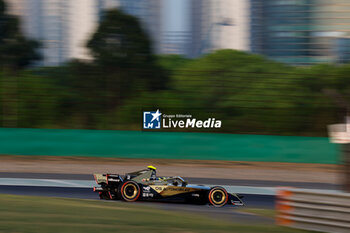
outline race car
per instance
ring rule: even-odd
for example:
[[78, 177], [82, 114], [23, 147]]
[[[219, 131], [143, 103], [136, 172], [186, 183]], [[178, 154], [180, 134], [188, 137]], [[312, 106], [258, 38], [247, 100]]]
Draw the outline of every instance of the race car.
[[224, 188], [219, 186], [211, 187], [200, 185], [190, 185], [182, 178], [178, 176], [170, 177], [157, 177], [156, 172], [156, 168], [153, 166], [148, 166], [147, 168], [139, 171], [128, 173], [124, 175], [114, 174], [94, 174], [95, 181], [99, 185], [93, 188], [93, 192], [98, 192], [100, 199], [111, 200], [121, 200], [129, 202], [140, 201], [155, 201], [176, 202], [180, 202], [198, 204], [208, 204], [218, 208], [226, 205], [231, 205], [240, 206], [244, 205], [241, 199], [242, 196], [232, 193], [228, 193]]

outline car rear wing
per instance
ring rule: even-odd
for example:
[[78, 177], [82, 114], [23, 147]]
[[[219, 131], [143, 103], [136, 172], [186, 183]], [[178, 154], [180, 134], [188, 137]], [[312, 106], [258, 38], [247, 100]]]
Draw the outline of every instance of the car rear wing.
[[94, 178], [96, 182], [96, 183], [100, 185], [104, 183], [107, 184], [115, 183], [119, 183], [123, 182], [123, 178], [118, 174], [94, 174]]

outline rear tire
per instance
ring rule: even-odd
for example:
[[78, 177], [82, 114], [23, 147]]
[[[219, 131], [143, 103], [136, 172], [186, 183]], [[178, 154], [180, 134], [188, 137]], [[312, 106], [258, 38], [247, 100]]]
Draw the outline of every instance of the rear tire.
[[221, 207], [225, 205], [227, 203], [228, 199], [228, 194], [226, 190], [222, 187], [217, 186], [212, 188], [211, 189], [208, 194], [208, 197], [209, 203], [215, 207]]
[[103, 200], [110, 200], [110, 197], [108, 192], [100, 192], [99, 195], [100, 199]]
[[122, 183], [119, 190], [120, 190], [120, 195], [121, 199], [128, 202], [132, 202], [137, 201], [141, 193], [141, 191], [140, 187], [136, 182], [132, 181], [127, 181], [123, 183]]

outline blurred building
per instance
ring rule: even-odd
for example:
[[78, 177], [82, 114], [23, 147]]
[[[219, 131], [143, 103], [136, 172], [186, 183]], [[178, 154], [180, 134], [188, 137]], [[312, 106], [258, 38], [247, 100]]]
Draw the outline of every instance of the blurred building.
[[232, 49], [248, 51], [250, 49], [249, 44], [249, 34], [250, 20], [249, 1], [243, 0], [191, 0], [191, 33], [192, 33], [190, 49], [191, 53], [190, 57], [197, 57], [208, 52], [219, 49]]
[[337, 40], [336, 53], [337, 63], [345, 63], [350, 61], [350, 38], [340, 38]]
[[99, 21], [102, 20], [104, 10], [109, 9], [115, 8], [119, 8], [120, 6], [120, 0], [97, 0], [96, 4], [98, 15], [98, 19]]
[[187, 56], [193, 58], [198, 57], [209, 50], [211, 45], [211, 38], [210, 33], [211, 23], [211, 19], [210, 10], [211, 4], [210, 0], [190, 0], [190, 28], [191, 32], [190, 39], [188, 47], [188, 52]]
[[339, 51], [339, 39], [350, 37], [350, 2], [347, 0], [251, 0], [251, 25], [250, 29], [251, 33], [251, 52], [261, 54], [267, 56], [277, 61], [297, 65], [306, 65], [318, 63], [333, 62], [338, 61]]
[[120, 0], [99, 0], [97, 1], [97, 5], [100, 11], [101, 10], [113, 8], [116, 8], [120, 6]]
[[21, 20], [22, 31], [29, 37], [39, 40], [42, 44], [41, 53], [44, 59], [37, 64], [39, 66], [57, 66], [73, 58], [80, 59], [90, 59], [89, 50], [86, 47], [86, 43], [96, 29], [99, 21], [102, 19], [104, 10], [109, 8], [120, 7], [128, 13], [140, 18], [142, 24], [155, 42], [154, 50], [159, 50], [160, 27], [160, 0], [78, 0], [6, 0], [10, 7], [10, 12], [19, 16]]
[[349, 51], [350, 27], [350, 0], [313, 0], [312, 19], [313, 17], [312, 26], [312, 48], [316, 56], [323, 62], [344, 62], [349, 61]]
[[213, 39], [214, 37], [213, 46], [214, 49], [223, 49], [227, 48], [232, 49], [248, 51], [249, 49], [249, 41], [250, 33], [249, 35], [250, 21], [250, 6], [249, 1], [245, 0], [211, 0], [212, 7], [210, 7], [211, 15], [211, 25], [216, 27], [216, 32], [213, 28], [212, 34], [214, 32]]
[[189, 31], [168, 31], [162, 33], [162, 39], [161, 37], [162, 45], [161, 43], [162, 53], [165, 54], [175, 54], [182, 55], [187, 57], [191, 57], [192, 55], [190, 49], [191, 36], [191, 32]]
[[262, 54], [278, 61], [295, 64], [302, 63], [310, 63], [313, 59], [310, 48], [311, 42], [311, 10], [313, 6], [306, 2], [310, 0], [297, 1], [283, 0], [284, 1], [266, 0], [251, 0], [251, 52]]
[[44, 59], [36, 65], [43, 66], [57, 66], [73, 58], [82, 59], [89, 59], [90, 55], [85, 46], [88, 39], [96, 29], [98, 23], [103, 17], [104, 9], [119, 7], [127, 13], [137, 17], [140, 21], [152, 40], [154, 53], [179, 54], [192, 58], [198, 57], [214, 50], [228, 48], [242, 50], [249, 50], [249, 5], [247, 0], [182, 0], [181, 7], [168, 9], [168, 13], [172, 14], [171, 22], [181, 21], [182, 27], [169, 29], [169, 22], [163, 22], [170, 19], [164, 9], [166, 4], [170, 3], [179, 5], [179, 0], [6, 0], [10, 3], [12, 13], [20, 16], [22, 20], [22, 28], [27, 36], [41, 41], [43, 46], [41, 50]]
[[162, 53], [174, 53], [183, 55], [191, 58], [195, 58], [218, 49], [226, 49], [224, 48], [249, 51], [249, 29], [250, 25], [249, 20], [249, 1], [243, 0], [188, 0], [186, 4], [178, 14], [188, 19], [187, 25], [183, 30], [167, 31], [163, 33], [162, 40]]
[[96, 8], [96, 0], [12, 0], [7, 0], [11, 7], [13, 13], [19, 16], [21, 21], [22, 30], [28, 37], [36, 39], [42, 43], [41, 53], [44, 59], [37, 64], [39, 66], [56, 66], [61, 64], [72, 58], [85, 59], [89, 59], [89, 52], [85, 47], [86, 41], [95, 29], [98, 21], [97, 16], [98, 12]]

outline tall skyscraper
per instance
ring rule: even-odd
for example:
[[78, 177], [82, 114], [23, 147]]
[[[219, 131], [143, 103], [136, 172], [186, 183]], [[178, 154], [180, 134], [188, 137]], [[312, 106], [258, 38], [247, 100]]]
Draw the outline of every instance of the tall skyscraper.
[[197, 57], [203, 54], [214, 50], [223, 49], [249, 50], [249, 25], [250, 27], [249, 18], [249, 3], [245, 0], [191, 0], [191, 57]]
[[325, 62], [344, 62], [349, 61], [350, 31], [350, 1], [346, 0], [313, 0], [312, 18], [313, 18], [311, 27], [312, 33], [312, 43], [310, 48], [313, 52], [313, 55], [317, 57], [318, 61]]
[[214, 44], [214, 49], [224, 49], [226, 48], [246, 51], [250, 50], [249, 44], [250, 32], [250, 13], [249, 9], [250, 3], [246, 0], [217, 0], [213, 2], [214, 6], [212, 7], [213, 13], [213, 21], [219, 28], [218, 32], [219, 34]]
[[184, 56], [188, 57], [192, 57], [192, 51], [190, 50], [191, 46], [190, 47], [191, 41], [191, 33], [188, 31], [166, 31], [162, 33], [162, 35], [161, 42], [162, 40], [161, 49], [161, 53], [166, 54], [175, 54]]
[[192, 58], [198, 57], [200, 56], [209, 49], [211, 41], [210, 32], [211, 27], [211, 23], [210, 6], [211, 8], [210, 0], [191, 0], [190, 5], [190, 12], [191, 16], [190, 21], [191, 29], [190, 31], [191, 33], [189, 49], [189, 53], [188, 56]]
[[286, 0], [282, 1], [270, 0], [251, 0], [251, 48], [252, 52], [262, 54], [271, 58], [277, 61], [297, 65], [307, 65], [316, 63], [335, 62], [338, 60], [339, 51], [344, 51], [344, 49], [337, 48], [339, 40], [344, 42], [350, 35], [350, 2], [346, 0]]

